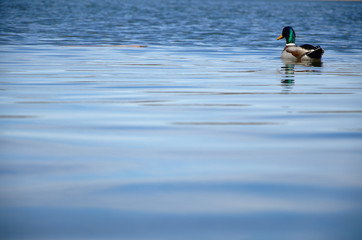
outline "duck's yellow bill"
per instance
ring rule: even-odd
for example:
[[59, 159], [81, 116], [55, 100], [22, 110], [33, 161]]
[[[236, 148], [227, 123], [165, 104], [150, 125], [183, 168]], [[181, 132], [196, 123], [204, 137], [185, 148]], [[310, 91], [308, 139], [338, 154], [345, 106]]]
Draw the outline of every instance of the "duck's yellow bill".
[[283, 35], [281, 35], [276, 39], [279, 40], [281, 39], [284, 38]]

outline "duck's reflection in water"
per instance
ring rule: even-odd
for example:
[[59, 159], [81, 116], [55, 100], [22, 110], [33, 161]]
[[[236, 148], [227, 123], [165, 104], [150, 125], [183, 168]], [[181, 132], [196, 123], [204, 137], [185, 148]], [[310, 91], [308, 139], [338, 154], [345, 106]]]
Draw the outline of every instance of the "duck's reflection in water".
[[295, 75], [294, 77], [295, 69], [295, 64], [285, 64], [285, 66], [282, 66], [281, 69], [282, 76], [281, 79], [281, 84], [283, 87], [283, 91], [286, 92], [290, 92], [292, 89], [295, 83]]
[[296, 65], [300, 65], [306, 67], [322, 67], [322, 63], [319, 59], [319, 61], [304, 61], [300, 62], [290, 61], [283, 60], [284, 66], [281, 67], [281, 86], [283, 86], [283, 92], [290, 92], [292, 89], [295, 83], [295, 72], [312, 72], [316, 70], [309, 69], [299, 70], [296, 71], [295, 68]]

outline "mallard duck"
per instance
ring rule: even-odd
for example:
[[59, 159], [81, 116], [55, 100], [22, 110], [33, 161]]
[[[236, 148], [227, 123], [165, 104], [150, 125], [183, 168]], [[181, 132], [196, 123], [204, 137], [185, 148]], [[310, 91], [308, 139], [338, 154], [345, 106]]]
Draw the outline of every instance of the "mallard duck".
[[308, 60], [321, 59], [322, 55], [323, 55], [324, 51], [320, 46], [316, 46], [316, 47], [309, 44], [305, 44], [300, 46], [296, 46], [295, 43], [295, 36], [296, 36], [295, 32], [292, 27], [288, 26], [286, 26], [285, 28], [284, 26], [282, 33], [277, 39], [278, 40], [285, 38], [286, 40], [286, 45], [283, 51], [281, 56], [283, 59], [300, 60]]

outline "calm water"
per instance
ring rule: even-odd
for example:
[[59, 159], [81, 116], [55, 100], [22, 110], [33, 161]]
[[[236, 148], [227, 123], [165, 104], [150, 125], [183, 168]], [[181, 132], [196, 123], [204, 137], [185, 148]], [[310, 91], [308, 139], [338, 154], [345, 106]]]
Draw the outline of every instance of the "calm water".
[[[0, 239], [122, 239], [129, 240], [160, 239], [255, 240], [276, 239], [308, 240], [358, 239], [362, 238], [362, 32], [362, 2], [352, 2], [205, 0], [156, 1], [136, 0], [127, 1], [19, 0], [1, 0], [0, 8]], [[322, 63], [313, 65], [285, 63], [279, 58], [285, 42], [276, 40], [284, 25], [292, 25], [297, 33], [297, 44], [309, 43], [322, 46], [326, 50]], [[123, 48], [101, 45], [140, 44], [148, 48]]]

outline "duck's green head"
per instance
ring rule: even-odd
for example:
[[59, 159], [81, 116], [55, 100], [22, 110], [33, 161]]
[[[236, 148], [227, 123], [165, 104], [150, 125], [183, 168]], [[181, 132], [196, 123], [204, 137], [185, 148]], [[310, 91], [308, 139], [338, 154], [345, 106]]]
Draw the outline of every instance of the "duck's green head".
[[285, 38], [286, 40], [286, 44], [293, 43], [295, 43], [295, 36], [296, 36], [295, 32], [292, 27], [288, 26], [286, 26], [285, 28], [284, 26], [282, 33], [277, 39], [278, 40], [283, 39], [281, 38]]

